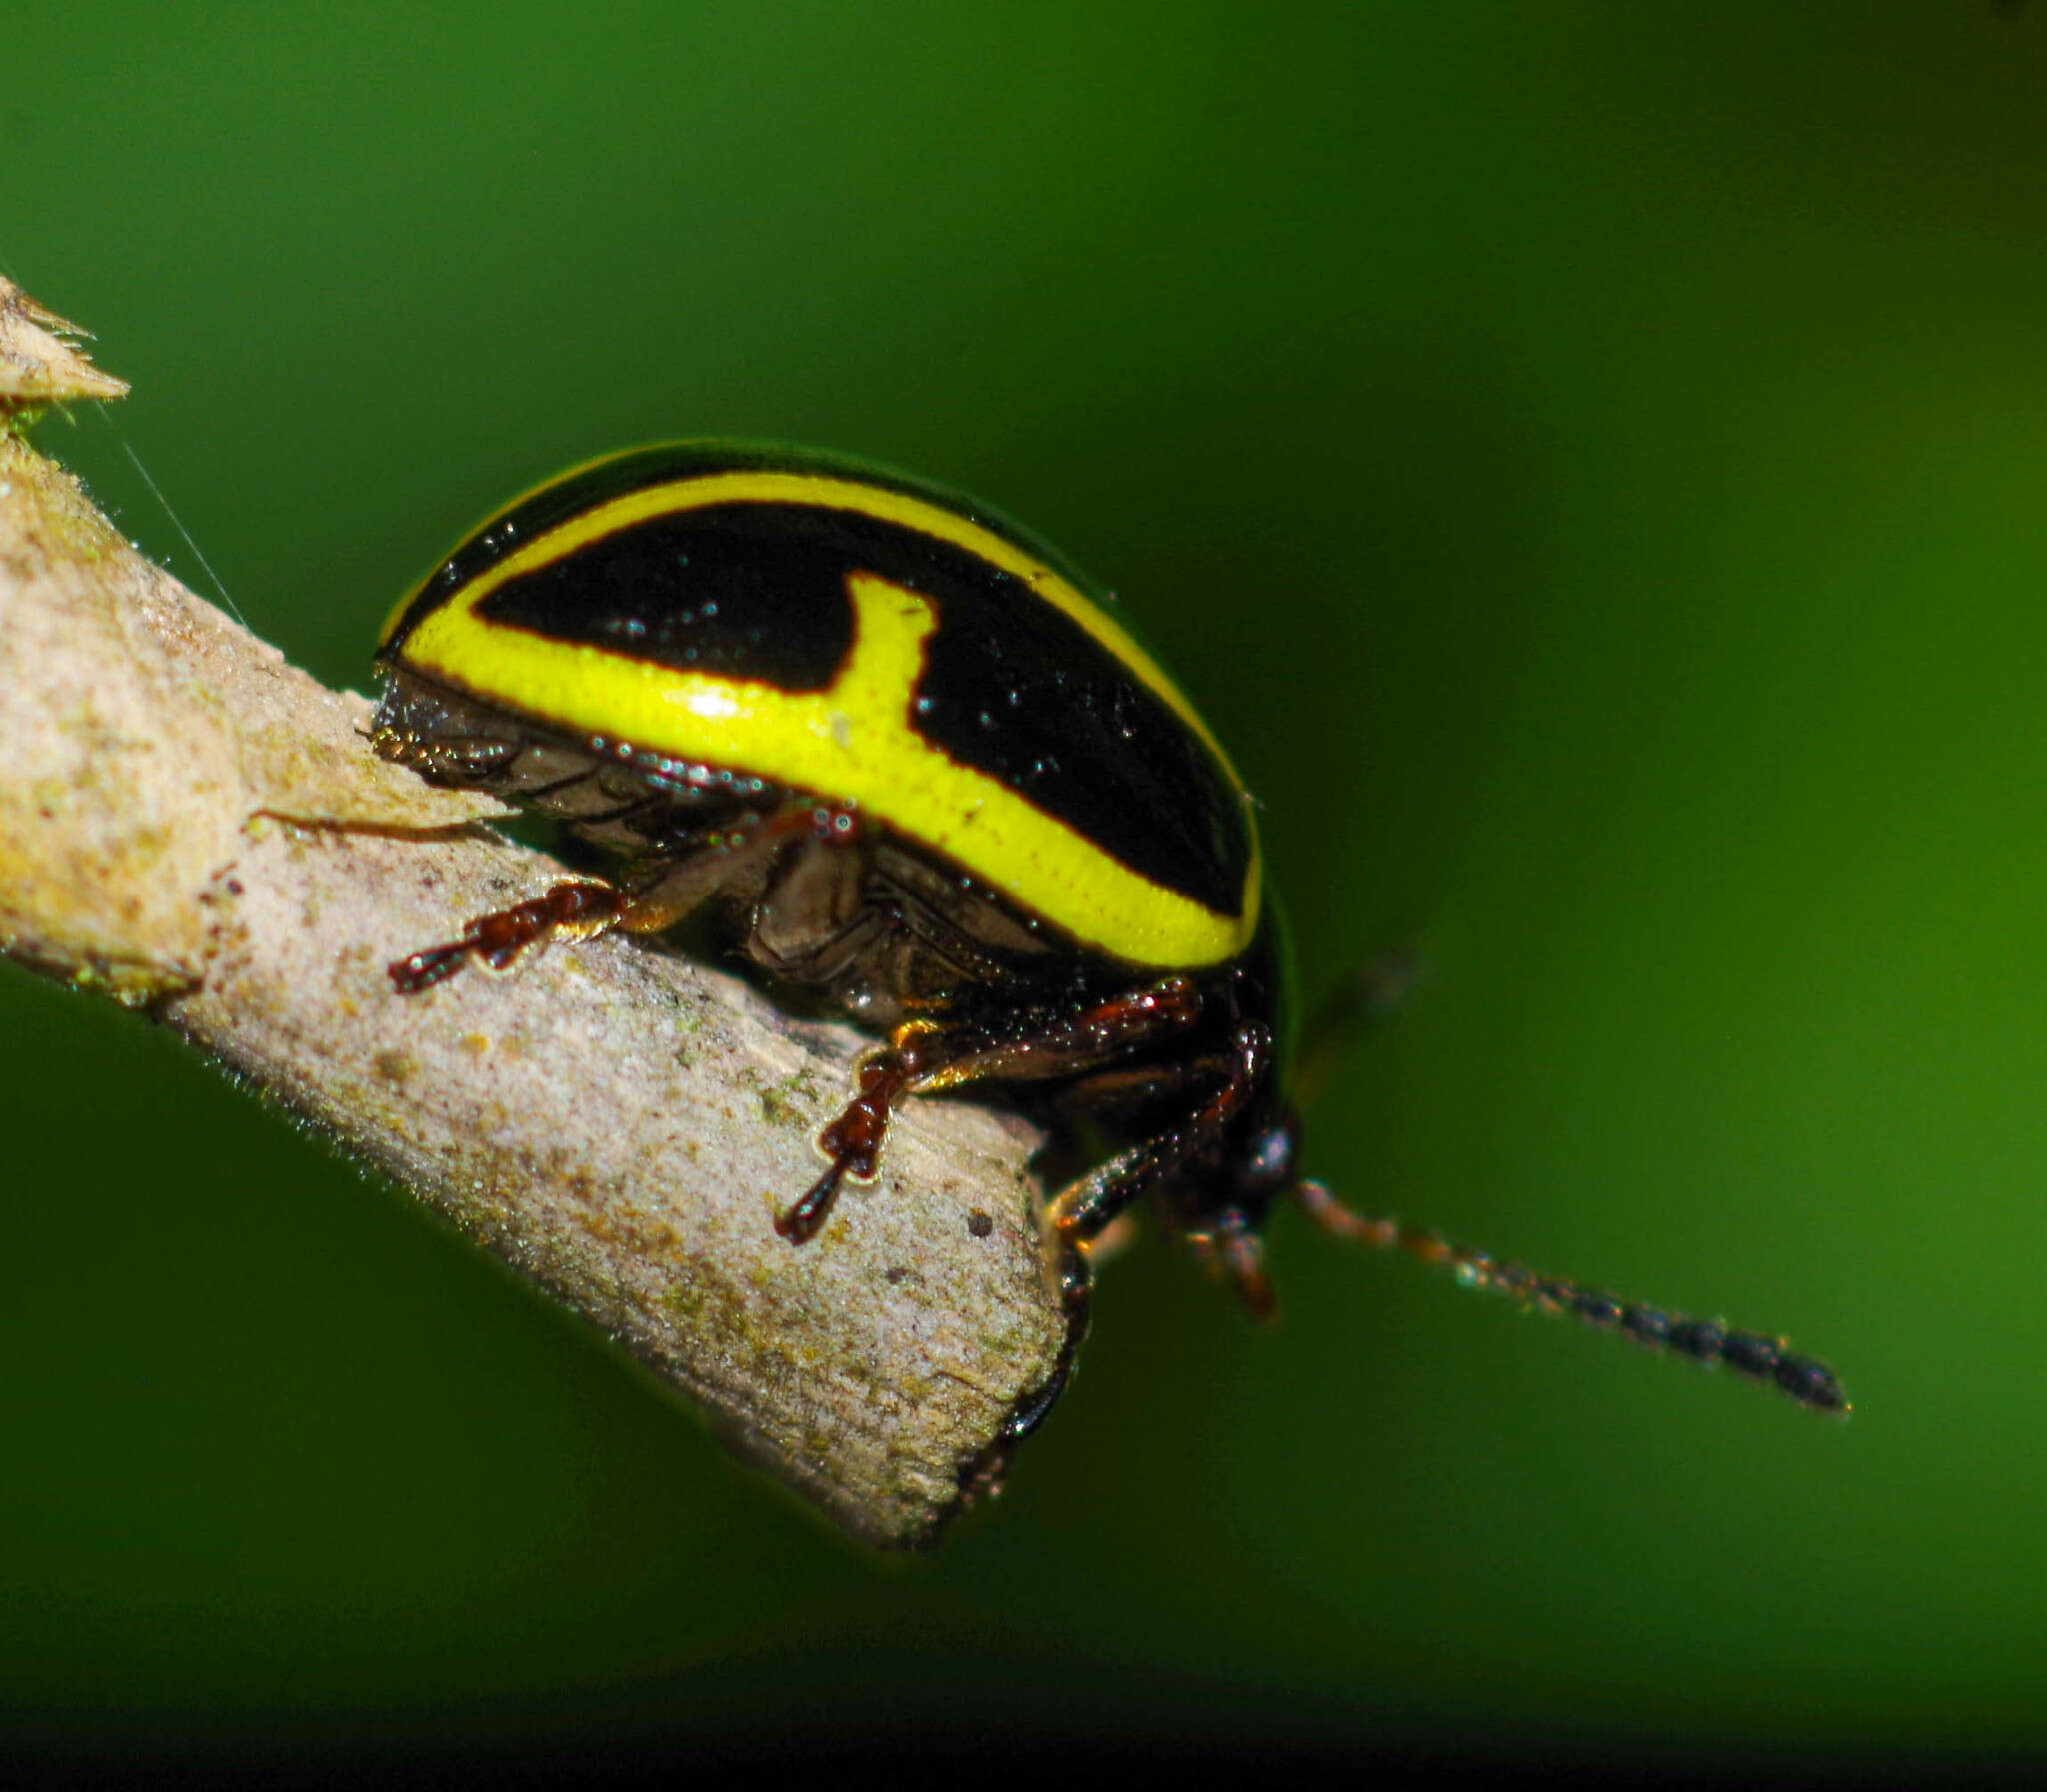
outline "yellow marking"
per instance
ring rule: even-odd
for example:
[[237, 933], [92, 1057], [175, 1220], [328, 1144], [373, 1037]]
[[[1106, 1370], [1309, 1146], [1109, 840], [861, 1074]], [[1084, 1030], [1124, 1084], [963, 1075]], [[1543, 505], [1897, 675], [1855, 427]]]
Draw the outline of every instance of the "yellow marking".
[[[425, 615], [399, 650], [399, 661], [562, 726], [677, 758], [742, 768], [763, 778], [844, 802], [963, 864], [1084, 944], [1139, 965], [1192, 968], [1225, 961], [1246, 948], [1256, 928], [1260, 886], [1255, 830], [1241, 916], [1223, 915], [1141, 876], [990, 776], [955, 762], [911, 727], [911, 703], [937, 613], [928, 598], [871, 574], [856, 572], [847, 581], [855, 609], [853, 650], [829, 689], [806, 693], [636, 660], [595, 645], [560, 641], [478, 618], [474, 607], [502, 583], [632, 522], [678, 509], [674, 486], [602, 506], [602, 527], [583, 516], [538, 539]], [[689, 482], [691, 487], [745, 485], [749, 497], [815, 503], [820, 486], [860, 498], [865, 509], [898, 496], [863, 486], [787, 475], [741, 475]], [[998, 546], [1012, 563], [1024, 558], [984, 530], [912, 499], [920, 523], [943, 518], [951, 538], [980, 554]], [[1119, 654], [1126, 638], [1074, 591], [1080, 623]], [[1164, 676], [1131, 646], [1126, 657], [1198, 728]], [[1039, 591], [1057, 576], [1039, 567]]]
[[[1071, 619], [1166, 704], [1205, 745], [1223, 771], [1232, 790], [1242, 794], [1243, 784], [1220, 744], [1165, 671], [1113, 617], [1061, 575], [998, 533], [936, 502], [875, 484], [821, 474], [770, 470], [686, 475], [630, 492], [574, 517], [537, 536], [463, 589], [479, 599], [504, 583], [562, 559], [611, 534], [658, 517], [734, 502], [801, 505], [850, 511], [946, 541], [1027, 583], [1038, 596]], [[504, 507], [470, 534], [473, 541], [538, 493], [621, 457], [606, 456], [587, 462]], [[424, 587], [403, 599], [386, 620], [383, 639], [387, 640]]]

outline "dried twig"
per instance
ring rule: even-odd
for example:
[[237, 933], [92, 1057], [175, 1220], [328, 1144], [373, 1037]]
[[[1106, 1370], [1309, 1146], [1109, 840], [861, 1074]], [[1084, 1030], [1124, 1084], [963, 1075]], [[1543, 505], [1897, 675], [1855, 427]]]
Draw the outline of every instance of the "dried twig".
[[[392, 993], [385, 963], [467, 918], [543, 888], [557, 868], [476, 824], [488, 800], [431, 790], [367, 752], [363, 699], [325, 690], [129, 548], [66, 476], [7, 430], [6, 401], [57, 402], [118, 387], [36, 326], [56, 322], [9, 288], [0, 292], [0, 365], [16, 382], [0, 395], [0, 946], [19, 961], [144, 1010], [321, 1127], [592, 1321], [701, 1406], [731, 1443], [872, 1543], [917, 1547], [998, 1475], [1022, 1422], [1059, 1383], [1077, 1324], [1025, 1165], [1037, 1138], [1019, 1121], [959, 1102], [916, 1103], [895, 1127], [883, 1180], [849, 1196], [822, 1237], [798, 1249], [774, 1236], [771, 1213], [816, 1175], [811, 1134], [843, 1097], [859, 1035], [786, 1017], [746, 984], [622, 939], [559, 950], [509, 979], [470, 975], [410, 1001]], [[39, 345], [71, 359], [29, 368]]]

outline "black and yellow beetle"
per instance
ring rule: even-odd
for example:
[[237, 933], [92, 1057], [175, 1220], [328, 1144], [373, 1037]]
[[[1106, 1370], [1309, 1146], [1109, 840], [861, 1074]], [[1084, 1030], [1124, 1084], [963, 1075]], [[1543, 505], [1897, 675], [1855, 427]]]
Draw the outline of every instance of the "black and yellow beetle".
[[797, 1245], [824, 1227], [844, 1179], [873, 1179], [892, 1108], [911, 1094], [998, 1083], [1105, 1143], [1104, 1158], [1055, 1197], [1054, 1223], [1083, 1247], [1135, 1198], [1147, 1197], [1227, 1275], [1254, 1311], [1271, 1309], [1258, 1232], [1275, 1198], [1291, 1197], [1328, 1228], [1455, 1267], [1465, 1279], [1766, 1380], [1813, 1407], [1846, 1406], [1833, 1374], [1769, 1338], [1612, 1299], [1345, 1209], [1297, 1170], [1299, 1132], [1283, 1062], [1286, 996], [1250, 796], [1219, 742], [1100, 591], [1049, 545], [990, 508], [933, 484], [856, 460], [779, 446], [712, 441], [654, 447], [591, 462], [523, 496], [479, 526], [391, 615], [377, 657], [387, 680], [373, 745], [436, 784], [481, 789], [541, 812], [624, 864], [617, 881], [570, 880], [390, 968], [401, 992], [423, 991], [473, 961], [500, 970], [550, 940], [665, 928], [708, 909], [729, 941], [775, 980], [823, 995], [887, 1040], [862, 1062], [855, 1094], [818, 1137], [827, 1167], [775, 1223]]

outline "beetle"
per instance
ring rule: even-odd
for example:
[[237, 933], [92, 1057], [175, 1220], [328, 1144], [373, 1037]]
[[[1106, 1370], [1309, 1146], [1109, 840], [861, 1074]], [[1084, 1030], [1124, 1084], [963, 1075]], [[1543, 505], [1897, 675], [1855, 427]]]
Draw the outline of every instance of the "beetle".
[[1773, 1383], [1806, 1405], [1846, 1410], [1833, 1373], [1774, 1339], [1628, 1302], [1351, 1211], [1299, 1170], [1300, 1122], [1289, 1097], [1288, 991], [1251, 797], [1224, 749], [1104, 592], [1045, 541], [990, 507], [938, 484], [848, 457], [772, 444], [693, 440], [590, 461], [514, 500], [466, 536], [390, 614], [376, 657], [386, 682], [372, 737], [375, 750], [438, 785], [481, 790], [537, 812], [620, 864], [616, 878], [570, 878], [390, 966], [397, 990], [417, 994], [472, 964], [500, 972], [546, 944], [620, 929], [653, 935], [696, 916], [772, 980], [831, 1001], [883, 1039], [860, 1063], [855, 1091], [817, 1136], [825, 1168], [774, 1222], [795, 1246], [819, 1235], [845, 1182], [875, 1179], [892, 1110], [911, 1096], [983, 1083], [1008, 1089], [1099, 1155], [1052, 1199], [1054, 1226], [1082, 1250], [1136, 1200], [1148, 1200], [1264, 1315], [1274, 1310], [1259, 1234], [1274, 1201], [1290, 1198], [1327, 1229], [1449, 1266], [1469, 1281]]

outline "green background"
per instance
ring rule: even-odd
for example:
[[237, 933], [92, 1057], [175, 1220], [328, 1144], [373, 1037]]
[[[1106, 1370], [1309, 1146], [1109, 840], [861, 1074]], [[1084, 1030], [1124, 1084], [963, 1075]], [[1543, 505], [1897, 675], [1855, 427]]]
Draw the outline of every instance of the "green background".
[[1274, 1222], [1286, 1324], [1262, 1336], [1155, 1237], [1105, 1270], [1080, 1378], [997, 1502], [930, 1560], [877, 1564], [741, 1469], [592, 1337], [136, 1020], [9, 972], [0, 981], [9, 1194], [0, 1343], [0, 1717], [12, 1732], [108, 1737], [641, 1735], [970, 1737], [993, 1730], [1372, 1742], [1448, 1752], [1540, 1747], [2032, 1750], [2047, 1730], [2040, 1347], [2047, 621], [2047, 11], [1989, 4], [1437, 5], [487, 5], [17, 7], [5, 24], [0, 269], [86, 324], [135, 397], [40, 429], [146, 548], [208, 583], [127, 453], [138, 455], [253, 626], [323, 677], [357, 684], [390, 599], [484, 509], [579, 456], [684, 433], [765, 435], [856, 450], [989, 495], [1113, 583], [1255, 783], [1311, 994], [1397, 939], [1420, 938], [1429, 974], [1401, 1017], [1347, 1058], [1316, 1116], [1310, 1162], [1355, 1199], [1622, 1291], [1793, 1333], [1839, 1366], [1861, 1408], [1847, 1426]]

